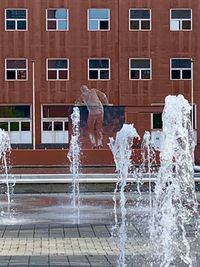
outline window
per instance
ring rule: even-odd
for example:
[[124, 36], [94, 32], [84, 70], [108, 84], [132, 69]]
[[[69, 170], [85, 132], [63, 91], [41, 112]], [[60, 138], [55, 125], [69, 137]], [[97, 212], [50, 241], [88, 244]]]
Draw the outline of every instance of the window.
[[47, 62], [47, 80], [68, 80], [69, 78], [69, 60], [65, 58], [66, 59], [48, 59]]
[[88, 30], [91, 31], [103, 31], [110, 30], [110, 9], [88, 9]]
[[65, 31], [69, 30], [69, 14], [68, 9], [61, 8], [59, 9], [47, 9], [46, 14], [46, 29], [49, 31]]
[[172, 9], [171, 12], [170, 29], [172, 31], [179, 31], [188, 30], [192, 30], [192, 10], [190, 9]]
[[130, 69], [129, 79], [132, 80], [150, 80], [151, 78], [151, 59], [130, 59], [129, 63]]
[[152, 116], [152, 129], [162, 129], [162, 125], [163, 127], [162, 122], [162, 113], [153, 113]]
[[171, 59], [171, 79], [174, 80], [189, 80], [191, 79], [192, 71], [192, 60], [190, 59]]
[[8, 80], [27, 80], [27, 60], [25, 59], [6, 59], [5, 64], [5, 79]]
[[68, 128], [69, 106], [63, 105], [45, 105], [43, 106], [42, 107], [42, 144], [64, 144], [69, 142], [69, 138], [68, 133], [69, 129]]
[[32, 143], [31, 124], [31, 110], [29, 105], [1, 105], [0, 108], [0, 128], [3, 129], [8, 132], [11, 142], [11, 144], [30, 144]]
[[5, 30], [10, 31], [23, 31], [27, 30], [28, 26], [27, 17], [27, 10], [25, 9], [6, 9], [5, 12]]
[[129, 30], [142, 30], [147, 31], [151, 30], [151, 10], [149, 9], [130, 9], [129, 12]]
[[90, 80], [109, 80], [110, 78], [110, 59], [89, 59], [88, 78]]

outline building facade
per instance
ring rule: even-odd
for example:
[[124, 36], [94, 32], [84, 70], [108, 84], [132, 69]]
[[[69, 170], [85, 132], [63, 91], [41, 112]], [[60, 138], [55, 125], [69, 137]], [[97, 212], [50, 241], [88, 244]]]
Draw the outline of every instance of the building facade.
[[198, 87], [200, 83], [200, 39], [199, 35], [200, 13], [200, 2], [196, 0], [172, 0], [168, 1], [156, 0], [59, 0], [0, 0], [0, 86], [1, 90], [0, 99], [0, 127], [9, 132], [12, 145], [26, 155], [33, 150], [41, 150], [66, 148], [69, 143], [69, 118], [68, 107], [74, 104], [80, 93], [81, 85], [86, 84], [90, 88], [97, 88], [106, 94], [109, 102], [115, 106], [125, 106], [125, 122], [133, 123], [141, 136], [146, 129], [154, 132], [162, 127], [161, 122], [161, 117], [165, 96], [172, 94], [183, 94], [193, 106], [193, 125], [196, 132], [196, 161], [200, 162], [199, 108], [200, 94]]

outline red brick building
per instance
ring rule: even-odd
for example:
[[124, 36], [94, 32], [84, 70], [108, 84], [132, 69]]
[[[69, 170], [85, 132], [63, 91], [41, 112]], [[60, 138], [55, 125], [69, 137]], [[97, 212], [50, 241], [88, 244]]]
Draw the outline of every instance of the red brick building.
[[[200, 38], [199, 33], [200, 15], [200, 2], [196, 0], [173, 0], [169, 1], [155, 0], [67, 0], [0, 0], [0, 7], [0, 114], [0, 127], [10, 132], [12, 146], [17, 148], [14, 153], [14, 164], [36, 164], [62, 164], [66, 160], [62, 158], [65, 152], [60, 148], [66, 148], [69, 141], [68, 134], [68, 116], [66, 107], [72, 104], [80, 94], [79, 88], [83, 84], [99, 89], [107, 95], [109, 102], [116, 106], [125, 106], [125, 122], [133, 122], [139, 133], [142, 137], [144, 130], [154, 130], [160, 128], [160, 114], [162, 110], [165, 96], [169, 94], [183, 94], [189, 101], [194, 103], [194, 126], [197, 131], [196, 161], [200, 163], [200, 138], [198, 133], [200, 92], [198, 88], [200, 81]], [[97, 151], [97, 158], [102, 158], [107, 150]]]

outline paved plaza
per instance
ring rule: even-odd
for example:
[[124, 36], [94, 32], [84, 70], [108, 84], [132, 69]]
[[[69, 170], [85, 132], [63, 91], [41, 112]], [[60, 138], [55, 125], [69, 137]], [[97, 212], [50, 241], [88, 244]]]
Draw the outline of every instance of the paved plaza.
[[[81, 200], [80, 219], [76, 218], [77, 214], [73, 214], [69, 195], [64, 194], [38, 195], [15, 195], [9, 211], [4, 199], [1, 199], [0, 236], [0, 266], [14, 266], [23, 267], [27, 266], [56, 267], [63, 266], [80, 267], [84, 266], [101, 267], [113, 266], [114, 267], [120, 267], [117, 263], [119, 252], [119, 239], [112, 236], [112, 228], [114, 223], [113, 210], [112, 194], [98, 193], [100, 194], [88, 194], [82, 195]], [[130, 195], [127, 195], [128, 199], [127, 220], [128, 218], [127, 231], [126, 254], [126, 262], [128, 267], [161, 267], [155, 264], [151, 265], [149, 259], [152, 253], [152, 248], [149, 246], [148, 225], [147, 221], [149, 209], [146, 198], [141, 199], [137, 202], [138, 195], [130, 200]], [[187, 231], [187, 235], [191, 243], [193, 258], [197, 261], [193, 267], [200, 267], [200, 252], [199, 248], [200, 240], [195, 237], [192, 227], [188, 224]], [[177, 261], [173, 267], [187, 267], [181, 262]], [[139, 208], [138, 203], [142, 204]]]

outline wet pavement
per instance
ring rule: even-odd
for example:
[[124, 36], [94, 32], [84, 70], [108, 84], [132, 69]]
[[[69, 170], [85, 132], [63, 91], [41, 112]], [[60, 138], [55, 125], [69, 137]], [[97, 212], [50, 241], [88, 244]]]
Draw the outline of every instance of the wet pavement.
[[[59, 266], [83, 267], [92, 266], [97, 267], [118, 266], [117, 261], [119, 253], [119, 241], [117, 237], [112, 237], [111, 235], [114, 219], [112, 193], [94, 193], [90, 194], [81, 194], [81, 198], [80, 219], [77, 218], [77, 211], [72, 209], [70, 194], [14, 195], [9, 210], [5, 197], [1, 196], [0, 239], [0, 266], [38, 266], [42, 267]], [[148, 201], [149, 197], [147, 193], [143, 193], [141, 197], [137, 194], [127, 193], [127, 230], [126, 255], [128, 267], [161, 267], [155, 264], [151, 265], [150, 260], [152, 249], [149, 245], [148, 223], [148, 219], [150, 212]], [[199, 250], [200, 239], [195, 237], [194, 233], [190, 224], [187, 229], [187, 233], [192, 249], [192, 256], [196, 262], [192, 267], [200, 267], [200, 248]], [[185, 267], [184, 263], [177, 260], [174, 264], [175, 267]]]

